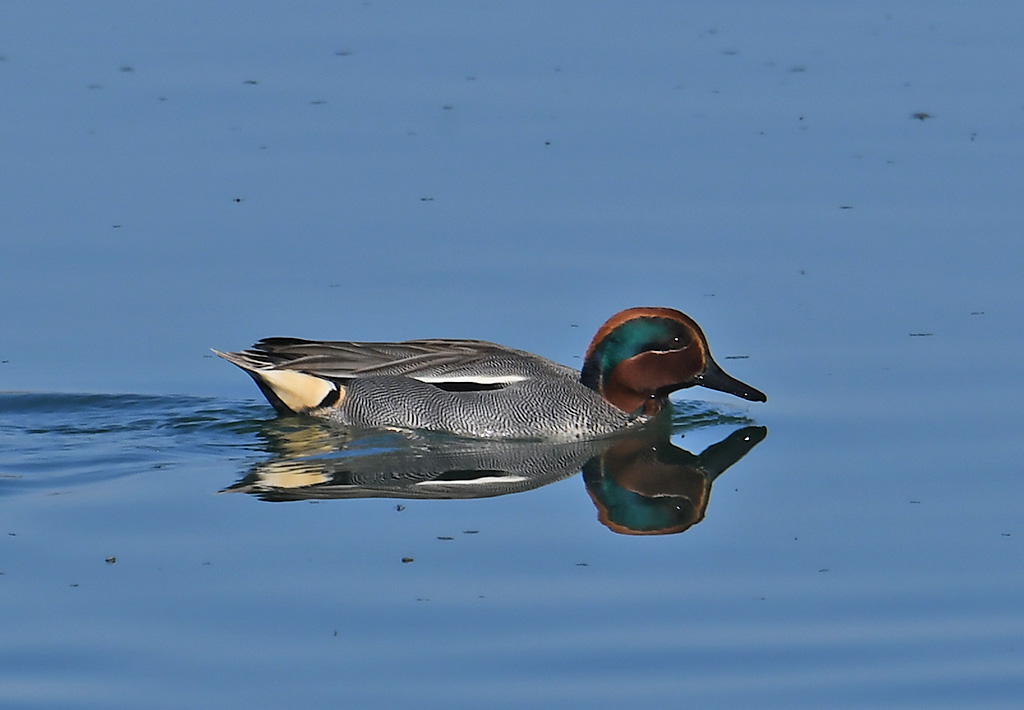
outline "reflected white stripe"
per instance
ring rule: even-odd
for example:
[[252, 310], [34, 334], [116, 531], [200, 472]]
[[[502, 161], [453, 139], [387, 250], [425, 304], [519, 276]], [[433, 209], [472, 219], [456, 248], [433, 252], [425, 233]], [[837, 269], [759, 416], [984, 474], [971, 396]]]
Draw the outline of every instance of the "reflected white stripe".
[[477, 486], [492, 483], [504, 483], [521, 482], [527, 480], [525, 477], [509, 475], [510, 476], [494, 476], [490, 477], [474, 478], [466, 480], [450, 480], [446, 479], [425, 481], [416, 484], [416, 487], [425, 487], [438, 486], [445, 487], [462, 485], [463, 486]]

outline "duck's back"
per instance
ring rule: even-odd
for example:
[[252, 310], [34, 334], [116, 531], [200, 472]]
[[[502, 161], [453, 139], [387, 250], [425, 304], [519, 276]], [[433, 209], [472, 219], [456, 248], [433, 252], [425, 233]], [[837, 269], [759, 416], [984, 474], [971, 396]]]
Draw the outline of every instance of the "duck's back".
[[342, 382], [358, 377], [386, 375], [402, 375], [442, 386], [449, 382], [454, 388], [461, 382], [480, 385], [501, 384], [536, 376], [556, 376], [578, 378], [578, 372], [532, 353], [481, 340], [433, 339], [391, 342], [315, 341], [293, 338], [265, 338], [241, 353], [234, 353], [258, 367], [286, 368]]

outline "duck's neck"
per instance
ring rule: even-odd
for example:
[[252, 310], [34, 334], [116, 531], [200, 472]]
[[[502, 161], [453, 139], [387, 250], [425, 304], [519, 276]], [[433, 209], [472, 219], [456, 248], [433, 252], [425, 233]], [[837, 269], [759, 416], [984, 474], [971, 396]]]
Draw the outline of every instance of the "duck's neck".
[[597, 392], [608, 402], [619, 409], [631, 415], [653, 416], [659, 413], [667, 402], [667, 396], [672, 389], [664, 389], [664, 383], [659, 377], [661, 368], [660, 353], [647, 352], [626, 359], [609, 369], [602, 369], [595, 358], [588, 359], [581, 374], [581, 383]]

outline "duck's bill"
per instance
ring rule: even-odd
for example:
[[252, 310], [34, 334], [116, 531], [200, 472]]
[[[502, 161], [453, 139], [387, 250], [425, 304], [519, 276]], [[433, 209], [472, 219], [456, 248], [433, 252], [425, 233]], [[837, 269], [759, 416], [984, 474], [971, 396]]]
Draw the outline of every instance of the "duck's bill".
[[763, 402], [767, 401], [766, 395], [757, 389], [730, 376], [713, 361], [709, 360], [707, 368], [704, 373], [697, 378], [696, 383], [707, 388], [728, 393], [750, 401]]

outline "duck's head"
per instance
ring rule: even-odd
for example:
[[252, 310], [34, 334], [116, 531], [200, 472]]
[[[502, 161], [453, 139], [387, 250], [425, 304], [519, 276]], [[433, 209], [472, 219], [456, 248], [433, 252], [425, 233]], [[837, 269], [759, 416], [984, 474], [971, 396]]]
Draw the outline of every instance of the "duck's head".
[[599, 329], [587, 351], [581, 377], [582, 383], [600, 393], [608, 402], [629, 413], [651, 416], [658, 413], [666, 402], [669, 394], [679, 389], [698, 385], [732, 394], [751, 401], [766, 402], [765, 394], [725, 373], [712, 358], [705, 336], [696, 322], [681, 312], [670, 308], [641, 307], [628, 309], [613, 316]]

